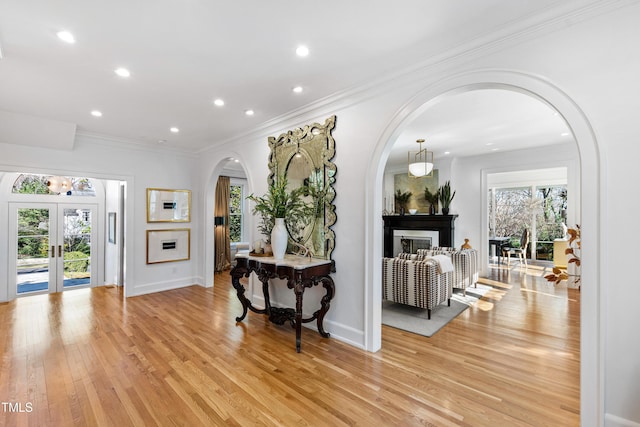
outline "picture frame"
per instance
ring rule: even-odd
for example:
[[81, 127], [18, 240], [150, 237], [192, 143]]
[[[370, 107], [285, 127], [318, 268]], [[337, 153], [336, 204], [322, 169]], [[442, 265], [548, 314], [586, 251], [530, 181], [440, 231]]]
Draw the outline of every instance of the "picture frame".
[[182, 228], [178, 229], [146, 230], [147, 256], [146, 263], [151, 264], [182, 261], [190, 260], [190, 228]]
[[109, 212], [108, 215], [108, 242], [112, 244], [116, 244], [116, 212]]
[[191, 222], [191, 190], [181, 190], [154, 188], [147, 188], [147, 223], [170, 222]]

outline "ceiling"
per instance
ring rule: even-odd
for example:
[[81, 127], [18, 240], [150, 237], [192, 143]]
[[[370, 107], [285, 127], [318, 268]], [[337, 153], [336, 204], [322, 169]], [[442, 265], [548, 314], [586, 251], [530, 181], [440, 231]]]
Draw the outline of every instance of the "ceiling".
[[502, 89], [480, 89], [444, 97], [405, 127], [395, 143], [387, 163], [387, 168], [392, 169], [407, 165], [409, 151], [417, 151], [420, 147], [415, 140], [424, 139], [422, 147], [434, 153], [435, 162], [448, 156], [464, 157], [550, 145], [574, 141], [573, 136], [563, 118], [552, 108], [540, 100], [518, 92]]
[[[270, 1], [248, 0], [116, 0], [97, 2], [82, 0], [3, 0], [0, 18], [0, 111], [74, 124], [80, 134], [103, 136], [137, 144], [162, 145], [192, 153], [221, 143], [313, 103], [320, 102], [451, 51], [484, 43], [594, 2], [587, 0], [404, 0], [398, 3], [387, 0], [288, 0]], [[545, 106], [521, 95], [488, 91], [456, 95], [429, 109], [407, 129], [397, 144], [415, 145], [415, 139], [422, 136], [439, 155], [445, 150], [457, 155], [486, 151], [488, 142], [503, 150], [513, 149], [516, 140], [529, 144], [547, 143], [558, 138], [561, 125]], [[63, 42], [55, 35], [64, 29], [76, 36], [73, 44]], [[132, 74], [127, 78], [118, 77], [113, 70], [125, 66]], [[299, 44], [309, 47], [309, 56], [299, 57], [295, 52]], [[212, 102], [219, 98], [226, 103], [221, 108]], [[91, 116], [92, 110], [100, 110], [102, 117]], [[291, 91], [296, 86], [303, 87], [301, 94]], [[249, 108], [255, 112], [251, 117], [245, 114]]]

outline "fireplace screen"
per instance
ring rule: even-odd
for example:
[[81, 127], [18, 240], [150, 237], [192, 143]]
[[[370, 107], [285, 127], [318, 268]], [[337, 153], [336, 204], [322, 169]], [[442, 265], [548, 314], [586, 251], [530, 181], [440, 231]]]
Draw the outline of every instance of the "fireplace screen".
[[432, 241], [430, 237], [424, 238], [413, 238], [401, 237], [400, 241], [402, 249], [402, 252], [407, 253], [416, 253], [418, 249], [431, 249], [432, 245]]

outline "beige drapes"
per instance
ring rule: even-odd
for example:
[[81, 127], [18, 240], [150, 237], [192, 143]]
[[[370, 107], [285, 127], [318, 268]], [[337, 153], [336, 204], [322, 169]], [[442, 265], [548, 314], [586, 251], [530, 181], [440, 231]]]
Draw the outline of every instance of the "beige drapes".
[[215, 271], [221, 271], [230, 267], [230, 251], [229, 214], [230, 186], [230, 178], [226, 176], [219, 176], [216, 188], [214, 216], [224, 218], [224, 225], [215, 226], [214, 233], [215, 255]]

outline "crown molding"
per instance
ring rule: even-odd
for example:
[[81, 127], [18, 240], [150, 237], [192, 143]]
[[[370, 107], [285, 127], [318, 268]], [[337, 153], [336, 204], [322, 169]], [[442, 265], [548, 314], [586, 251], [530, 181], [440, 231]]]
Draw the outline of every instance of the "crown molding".
[[285, 127], [302, 126], [311, 118], [334, 114], [336, 110], [340, 110], [424, 79], [434, 74], [433, 71], [438, 68], [444, 69], [456, 67], [472, 60], [534, 39], [598, 17], [624, 7], [637, 4], [638, 0], [576, 0], [563, 2], [559, 5], [546, 8], [527, 18], [505, 24], [498, 29], [487, 33], [483, 36], [474, 38], [437, 54], [431, 55], [426, 59], [408, 67], [386, 74], [362, 84], [342, 90], [266, 121], [261, 124], [246, 131], [220, 141], [215, 145], [196, 150], [197, 155], [217, 150], [221, 145], [234, 144], [251, 139], [263, 138], [267, 135], [281, 133]]
[[185, 150], [177, 149], [173, 147], [158, 143], [157, 144], [145, 143], [138, 140], [119, 137], [92, 132], [78, 131], [76, 134], [76, 142], [86, 142], [93, 145], [97, 145], [105, 147], [131, 151], [154, 152], [168, 153], [194, 159], [197, 158], [197, 154], [190, 150]]

